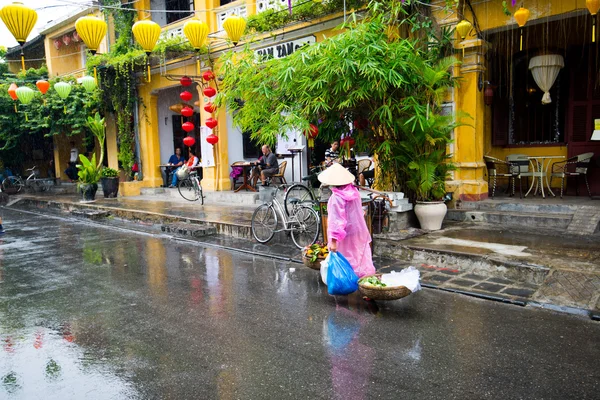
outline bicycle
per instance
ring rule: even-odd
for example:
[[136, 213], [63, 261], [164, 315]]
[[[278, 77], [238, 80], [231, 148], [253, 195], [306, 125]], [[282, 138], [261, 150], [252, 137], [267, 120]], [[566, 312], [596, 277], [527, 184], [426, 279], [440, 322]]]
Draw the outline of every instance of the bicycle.
[[[322, 166], [311, 168], [309, 176], [302, 177], [302, 181], [307, 183], [297, 183], [290, 186], [286, 191], [284, 199], [284, 208], [288, 216], [290, 215], [293, 208], [293, 202], [305, 205], [314, 209], [319, 210], [319, 205], [317, 199], [320, 198], [320, 188], [313, 187], [312, 183], [317, 177], [318, 173], [322, 171]], [[319, 211], [316, 212], [320, 215]]]
[[[276, 187], [273, 193], [273, 199], [269, 202], [260, 206], [254, 211], [251, 222], [251, 229], [254, 239], [261, 243], [267, 243], [272, 239], [275, 233], [284, 231], [289, 232], [296, 247], [301, 249], [316, 242], [320, 233], [320, 218], [316, 211], [310, 207], [302, 204], [296, 199], [289, 201], [292, 206], [291, 215], [287, 215], [281, 203], [276, 197], [281, 187]], [[278, 218], [281, 218], [283, 229], [277, 229], [278, 225]]]
[[180, 180], [178, 184], [178, 190], [181, 196], [185, 199], [189, 201], [195, 201], [200, 200], [202, 206], [204, 203], [204, 198], [201, 184], [198, 175], [196, 171], [192, 171], [187, 178]]
[[19, 193], [25, 187], [34, 191], [38, 192], [42, 192], [50, 189], [51, 185], [47, 182], [49, 181], [44, 179], [38, 179], [36, 171], [36, 166], [25, 170], [27, 171], [31, 171], [31, 174], [26, 178], [25, 183], [21, 177], [13, 175], [6, 178], [2, 181], [1, 185], [4, 192], [13, 193]]

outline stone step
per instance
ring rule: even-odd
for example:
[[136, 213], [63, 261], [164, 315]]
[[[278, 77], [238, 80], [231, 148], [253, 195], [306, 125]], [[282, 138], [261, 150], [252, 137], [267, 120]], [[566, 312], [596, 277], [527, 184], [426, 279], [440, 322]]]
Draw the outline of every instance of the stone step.
[[573, 218], [573, 213], [546, 213], [503, 211], [462, 210], [450, 209], [446, 216], [446, 220], [464, 222], [485, 223], [503, 226], [528, 227], [531, 228], [541, 228], [555, 230], [565, 230], [569, 225]]
[[530, 213], [559, 214], [573, 214], [578, 210], [578, 205], [574, 204], [529, 204], [522, 201], [520, 203], [518, 198], [515, 200], [508, 201], [496, 200], [491, 200], [476, 202], [461, 202], [458, 209], [468, 211], [500, 211], [507, 212]]
[[[250, 205], [254, 205], [259, 198], [258, 192], [240, 192], [236, 193], [232, 191], [203, 191], [204, 200], [205, 204], [231, 204]], [[162, 189], [173, 198], [181, 199], [178, 189]]]
[[581, 206], [573, 216], [572, 220], [567, 229], [567, 233], [574, 234], [584, 235], [593, 234], [599, 231], [600, 225], [600, 208], [588, 206]]
[[178, 224], [161, 225], [161, 231], [165, 233], [171, 234], [178, 237], [199, 238], [216, 234], [217, 230], [215, 227], [206, 225], [198, 224]]

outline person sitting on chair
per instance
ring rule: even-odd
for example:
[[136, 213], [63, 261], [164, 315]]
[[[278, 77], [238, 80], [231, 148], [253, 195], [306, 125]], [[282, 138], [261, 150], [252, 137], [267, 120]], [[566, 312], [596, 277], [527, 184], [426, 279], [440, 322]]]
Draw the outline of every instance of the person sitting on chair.
[[[272, 153], [269, 146], [263, 144], [262, 149], [263, 156], [261, 160], [254, 162], [260, 172], [260, 178], [263, 185], [267, 184], [266, 183], [266, 179], [269, 178], [278, 173], [279, 169], [278, 161], [276, 155]], [[255, 173], [253, 185], [256, 186], [258, 178], [258, 173]]]
[[167, 182], [168, 179], [170, 174], [185, 163], [185, 159], [182, 154], [182, 152], [180, 148], [175, 148], [175, 154], [174, 154], [169, 158], [168, 165], [170, 166], [165, 168], [165, 173], [164, 182]]
[[335, 162], [339, 162], [340, 155], [339, 152], [339, 141], [335, 141], [331, 143], [331, 148], [325, 151], [325, 165], [328, 166], [332, 165]]
[[[188, 170], [192, 171], [192, 168], [196, 167], [199, 161], [198, 157], [195, 156], [192, 148], [190, 148], [189, 151], [189, 158], [187, 162], [185, 164], [188, 168]], [[178, 179], [177, 172], [184, 166], [180, 166], [173, 172], [173, 176], [171, 185], [168, 187], [172, 188], [176, 187], [178, 182], [179, 177]]]

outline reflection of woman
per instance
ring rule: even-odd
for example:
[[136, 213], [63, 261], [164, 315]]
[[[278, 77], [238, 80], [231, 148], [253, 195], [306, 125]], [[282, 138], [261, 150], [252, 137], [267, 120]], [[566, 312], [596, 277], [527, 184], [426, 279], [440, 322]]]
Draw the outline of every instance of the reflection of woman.
[[340, 251], [349, 262], [359, 278], [367, 275], [371, 275], [375, 273], [370, 245], [371, 237], [365, 221], [360, 194], [353, 184], [355, 177], [339, 164], [334, 164], [319, 175], [318, 179], [324, 184], [332, 186], [332, 194], [327, 204], [328, 218], [327, 238], [329, 242], [328, 246], [331, 252]]

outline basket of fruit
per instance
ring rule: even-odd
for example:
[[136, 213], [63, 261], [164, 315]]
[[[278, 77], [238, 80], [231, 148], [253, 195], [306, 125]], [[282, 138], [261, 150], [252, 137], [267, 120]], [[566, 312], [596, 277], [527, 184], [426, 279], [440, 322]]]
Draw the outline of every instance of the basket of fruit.
[[303, 264], [309, 268], [316, 270], [320, 270], [321, 266], [321, 261], [325, 259], [329, 253], [329, 251], [326, 244], [318, 242], [311, 245], [305, 247], [302, 252], [302, 256]]
[[407, 296], [411, 294], [411, 290], [404, 286], [389, 286], [381, 281], [381, 274], [376, 274], [361, 278], [358, 282], [360, 292], [362, 296], [374, 300], [396, 300]]

